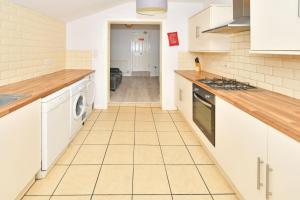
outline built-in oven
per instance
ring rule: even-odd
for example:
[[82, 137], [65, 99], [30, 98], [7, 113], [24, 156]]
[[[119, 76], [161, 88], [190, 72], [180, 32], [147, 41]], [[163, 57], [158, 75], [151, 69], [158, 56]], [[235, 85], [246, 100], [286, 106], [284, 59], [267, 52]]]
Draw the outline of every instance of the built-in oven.
[[214, 147], [215, 145], [215, 95], [206, 90], [200, 87], [195, 84], [193, 84], [193, 120], [198, 127], [200, 128], [203, 133], [211, 143]]

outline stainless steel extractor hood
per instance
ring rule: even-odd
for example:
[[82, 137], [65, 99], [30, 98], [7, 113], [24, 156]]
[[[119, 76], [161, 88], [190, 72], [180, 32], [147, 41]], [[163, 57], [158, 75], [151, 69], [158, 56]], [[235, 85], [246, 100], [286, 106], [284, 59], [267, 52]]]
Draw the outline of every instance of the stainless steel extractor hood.
[[204, 31], [202, 32], [205, 33], [218, 33], [229, 34], [247, 31], [251, 30], [250, 29], [250, 0], [233, 0], [233, 21], [227, 24]]

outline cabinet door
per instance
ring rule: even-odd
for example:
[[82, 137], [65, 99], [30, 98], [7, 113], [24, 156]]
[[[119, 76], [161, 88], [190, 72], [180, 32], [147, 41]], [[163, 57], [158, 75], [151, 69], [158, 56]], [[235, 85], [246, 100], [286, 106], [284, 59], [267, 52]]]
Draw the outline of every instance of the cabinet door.
[[299, 39], [300, 31], [299, 3], [299, 0], [287, 0], [289, 1], [281, 0], [251, 0], [251, 50], [255, 51], [300, 51], [300, 37]]
[[230, 22], [232, 19], [232, 7], [228, 6], [212, 6], [200, 12], [189, 19], [189, 50], [193, 52], [222, 52], [230, 50], [230, 39], [228, 35], [211, 33], [203, 33], [203, 31], [216, 27], [216, 26]]
[[180, 82], [181, 78], [180, 75], [176, 74], [175, 91], [175, 102], [178, 110], [182, 110], [181, 101], [182, 103], [182, 92]]
[[28, 105], [5, 116], [0, 119], [0, 146], [1, 150], [0, 156], [1, 160], [0, 183], [1, 190], [0, 195], [0, 199], [7, 200], [16, 198], [35, 176], [36, 173], [40, 170], [41, 166], [41, 103], [40, 100]]
[[208, 33], [202, 33], [202, 32], [211, 28], [210, 24], [211, 20], [211, 8], [209, 8], [200, 13], [196, 16], [198, 32], [197, 30], [197, 36], [198, 36], [196, 40], [197, 48], [198, 51], [207, 50], [205, 51], [213, 50], [211, 49], [210, 48], [210, 44], [212, 41], [212, 34]]
[[197, 30], [198, 32], [197, 28], [198, 30], [197, 23], [197, 18], [195, 17], [191, 17], [189, 20], [189, 49], [190, 51], [195, 52], [196, 50], [197, 45], [196, 42], [196, 38], [198, 33]]
[[294, 140], [274, 129], [270, 127], [269, 131], [268, 150], [268, 163], [272, 171], [269, 172], [269, 181], [268, 190], [273, 194], [269, 196], [269, 200], [293, 200], [300, 199], [300, 143]]
[[[260, 200], [264, 199], [264, 184], [260, 185], [260, 189], [257, 189], [257, 182], [264, 183], [264, 164], [266, 163], [267, 157], [267, 141], [268, 127], [263, 123], [232, 105], [216, 97], [216, 158], [235, 186], [246, 200]], [[264, 163], [258, 163], [259, 159], [264, 162]]]
[[177, 89], [175, 89], [179, 92], [177, 92], [178, 98], [177, 96], [178, 102], [178, 106], [177, 104], [178, 109], [182, 114], [186, 120], [190, 123], [192, 122], [192, 108], [193, 104], [192, 93], [192, 82], [178, 75], [177, 76]]
[[184, 78], [183, 78], [181, 82], [182, 94], [182, 112], [186, 120], [190, 123], [191, 123], [192, 119], [192, 115], [193, 115], [192, 111], [193, 107], [192, 90], [192, 82]]

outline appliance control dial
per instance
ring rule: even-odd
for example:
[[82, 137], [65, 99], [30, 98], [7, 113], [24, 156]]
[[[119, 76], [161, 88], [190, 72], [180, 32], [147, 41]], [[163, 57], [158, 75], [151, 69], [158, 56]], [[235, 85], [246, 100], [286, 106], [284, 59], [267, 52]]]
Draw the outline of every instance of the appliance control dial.
[[207, 99], [211, 98], [211, 95], [207, 94], [203, 97], [205, 97]]

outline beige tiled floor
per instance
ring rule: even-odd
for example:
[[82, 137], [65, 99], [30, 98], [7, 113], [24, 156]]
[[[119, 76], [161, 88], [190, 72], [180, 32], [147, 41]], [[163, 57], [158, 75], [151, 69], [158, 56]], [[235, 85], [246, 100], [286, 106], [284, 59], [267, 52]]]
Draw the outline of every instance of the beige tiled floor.
[[182, 117], [177, 111], [163, 111], [155, 105], [147, 104], [141, 105], [129, 104], [125, 106], [114, 105], [103, 111], [95, 111], [90, 117], [85, 125], [75, 138], [46, 178], [38, 181], [30, 188], [23, 200], [237, 200], [232, 189], [222, 176], [200, 143], [197, 137], [191, 130]]

